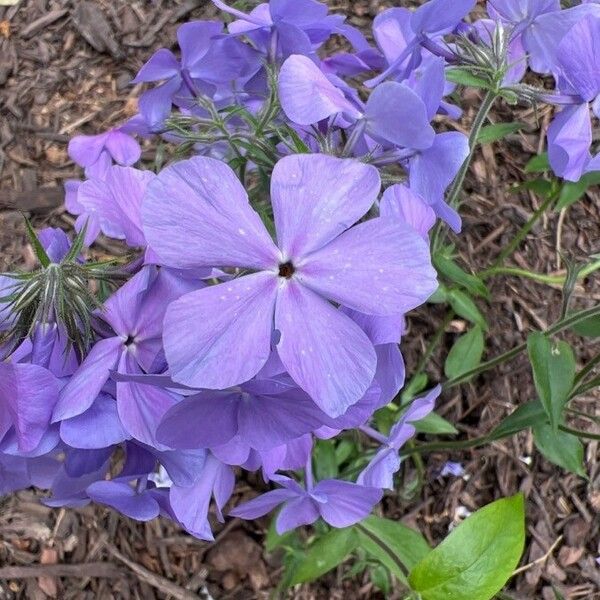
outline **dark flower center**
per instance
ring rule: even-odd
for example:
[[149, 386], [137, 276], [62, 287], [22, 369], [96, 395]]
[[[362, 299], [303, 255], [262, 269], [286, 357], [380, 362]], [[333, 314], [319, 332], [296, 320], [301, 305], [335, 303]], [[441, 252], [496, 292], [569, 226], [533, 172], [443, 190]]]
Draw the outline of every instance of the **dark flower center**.
[[295, 268], [291, 261], [289, 261], [279, 265], [279, 276], [287, 279], [291, 278], [295, 271]]
[[124, 343], [127, 348], [135, 343], [135, 339], [133, 336], [129, 335], [128, 336]]

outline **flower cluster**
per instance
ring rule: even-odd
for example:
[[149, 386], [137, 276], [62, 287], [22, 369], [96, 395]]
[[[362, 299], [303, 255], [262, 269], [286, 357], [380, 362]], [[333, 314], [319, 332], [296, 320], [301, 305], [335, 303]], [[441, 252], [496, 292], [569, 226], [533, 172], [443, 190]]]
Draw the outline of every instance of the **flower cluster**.
[[[395, 399], [404, 384], [404, 363], [399, 349], [406, 313], [425, 303], [438, 287], [429, 249], [429, 233], [439, 218], [459, 233], [462, 224], [456, 206], [446, 203], [445, 194], [471, 150], [465, 134], [434, 129], [439, 116], [457, 118], [461, 113], [450, 97], [456, 87], [445, 79], [448, 68], [468, 68], [517, 96], [564, 104], [548, 131], [549, 157], [556, 174], [575, 180], [600, 164], [591, 153], [591, 113], [599, 114], [600, 6], [590, 2], [564, 11], [557, 0], [489, 0], [489, 18], [466, 23], [475, 0], [431, 0], [414, 11], [398, 7], [382, 12], [373, 23], [374, 44], [317, 0], [271, 0], [246, 14], [213, 0], [229, 20], [188, 22], [178, 30], [180, 57], [163, 48], [141, 68], [134, 82], [155, 83], [139, 99], [140, 114], [117, 129], [95, 136], [78, 136], [68, 145], [71, 158], [84, 169], [86, 180], [67, 182], [66, 206], [77, 218], [78, 237], [72, 248], [63, 231], [45, 230], [35, 239], [42, 264], [39, 273], [0, 276], [0, 494], [31, 485], [50, 491], [44, 501], [51, 506], [78, 506], [95, 500], [138, 520], [164, 515], [202, 539], [213, 539], [208, 517], [213, 498], [218, 518], [233, 492], [236, 474], [256, 470], [277, 488], [233, 509], [230, 514], [251, 520], [281, 505], [276, 528], [281, 532], [322, 518], [333, 527], [344, 527], [367, 517], [400, 467], [400, 449], [416, 432], [413, 424], [433, 411], [439, 385], [401, 409], [400, 418], [388, 433], [376, 430], [372, 415]], [[327, 439], [356, 428], [380, 445], [354, 480], [314, 479], [312, 465], [314, 439]], [[119, 273], [129, 279], [116, 290], [97, 285], [97, 305], [84, 294], [89, 282], [81, 273], [97, 274], [99, 265], [84, 263], [83, 241], [88, 247], [101, 234], [124, 242], [137, 257]], [[177, 149], [167, 167], [140, 162], [141, 147], [135, 136], [161, 139]], [[556, 77], [556, 94], [535, 92], [520, 82], [527, 68]], [[346, 50], [323, 58], [323, 46], [333, 36], [341, 37]], [[28, 325], [16, 341], [12, 331], [25, 318]], [[78, 328], [85, 343], [73, 343]]]

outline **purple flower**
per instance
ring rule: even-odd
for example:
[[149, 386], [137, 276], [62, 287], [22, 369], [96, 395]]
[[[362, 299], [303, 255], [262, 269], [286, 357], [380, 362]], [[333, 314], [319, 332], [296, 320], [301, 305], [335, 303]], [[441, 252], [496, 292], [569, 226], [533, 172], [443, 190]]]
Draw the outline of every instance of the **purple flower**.
[[403, 147], [408, 147], [420, 150], [431, 146], [435, 134], [429, 122], [426, 105], [417, 93], [401, 83], [388, 82], [377, 87], [371, 94], [363, 107], [346, 99], [342, 91], [334, 85], [310, 59], [304, 56], [294, 55], [286, 60], [281, 69], [279, 77], [279, 91], [283, 110], [292, 121], [300, 125], [311, 125], [334, 115], [341, 115], [343, 119], [359, 128], [376, 141]]
[[363, 396], [375, 375], [376, 357], [372, 343], [358, 326], [329, 303], [327, 299], [362, 312], [384, 316], [407, 312], [426, 300], [437, 287], [426, 243], [409, 226], [378, 218], [352, 227], [374, 204], [380, 188], [378, 172], [371, 166], [323, 155], [296, 155], [283, 158], [275, 167], [270, 185], [278, 247], [274, 244], [260, 218], [251, 208], [245, 191], [230, 168], [217, 160], [199, 157], [178, 163], [164, 170], [148, 188], [142, 211], [146, 238], [164, 264], [181, 268], [222, 266], [252, 269], [256, 272], [187, 295], [169, 305], [165, 319], [164, 347], [173, 379], [190, 386], [217, 389], [230, 388], [251, 378], [266, 364], [274, 341], [281, 361], [292, 378], [329, 416], [338, 416]]
[[[167, 270], [149, 266], [144, 268], [107, 301], [101, 316], [107, 330], [105, 338], [96, 343], [79, 368], [62, 391], [53, 413], [53, 423], [80, 416], [77, 422], [65, 426], [67, 431], [72, 427], [81, 428], [82, 433], [92, 426], [90, 419], [101, 415], [105, 424], [113, 423], [112, 430], [103, 434], [118, 440], [124, 436], [114, 417], [114, 410], [106, 408], [106, 399], [97, 399], [108, 381], [112, 370], [122, 373], [138, 374], [162, 367], [161, 352], [162, 319], [169, 301], [197, 287]], [[116, 387], [116, 402], [119, 418], [128, 434], [143, 442], [162, 448], [155, 438], [155, 430], [164, 413], [176, 403], [176, 398], [171, 392], [147, 385], [119, 381]], [[83, 415], [88, 410], [93, 411], [91, 415]], [[103, 404], [94, 405], [95, 400]]]
[[[441, 386], [438, 385], [425, 395], [414, 400], [398, 422], [392, 428], [388, 437], [381, 439], [383, 445], [368, 465], [359, 475], [357, 482], [362, 485], [381, 488], [393, 489], [393, 475], [400, 469], [401, 459], [397, 451], [415, 434], [416, 430], [412, 423], [424, 418], [434, 409], [435, 401], [441, 392]], [[381, 436], [369, 428], [365, 428], [366, 433], [380, 439]]]
[[299, 526], [313, 523], [320, 517], [332, 527], [341, 528], [352, 525], [366, 518], [382, 497], [382, 490], [370, 487], [366, 487], [346, 481], [330, 479], [320, 481], [310, 489], [305, 489], [288, 477], [278, 476], [273, 478], [282, 488], [270, 491], [233, 509], [229, 514], [244, 519], [255, 519], [268, 513], [278, 506], [283, 505], [276, 519], [276, 530], [280, 535]]
[[565, 107], [554, 119], [548, 130], [548, 150], [549, 160], [553, 170], [556, 174], [570, 181], [578, 181], [584, 173], [600, 168], [600, 156], [593, 158], [589, 151], [592, 141], [592, 128], [590, 112], [590, 103], [595, 114], [600, 118], [600, 60], [597, 47], [600, 36], [600, 15], [585, 17], [572, 27], [559, 44], [557, 53], [558, 81], [561, 92], [578, 96], [581, 100], [579, 104]]
[[49, 426], [52, 411], [58, 399], [59, 388], [59, 381], [49, 371], [42, 367], [30, 364], [16, 364], [9, 362], [0, 362], [0, 440], [5, 437], [9, 430], [14, 429], [19, 451], [26, 452], [33, 451], [40, 443]]
[[130, 166], [134, 164], [140, 159], [141, 149], [137, 141], [124, 131], [125, 128], [116, 128], [102, 134], [90, 136], [82, 135], [72, 138], [68, 146], [69, 157], [80, 166], [84, 167], [86, 176], [91, 177], [103, 177], [106, 170], [111, 165], [113, 161], [119, 165]]

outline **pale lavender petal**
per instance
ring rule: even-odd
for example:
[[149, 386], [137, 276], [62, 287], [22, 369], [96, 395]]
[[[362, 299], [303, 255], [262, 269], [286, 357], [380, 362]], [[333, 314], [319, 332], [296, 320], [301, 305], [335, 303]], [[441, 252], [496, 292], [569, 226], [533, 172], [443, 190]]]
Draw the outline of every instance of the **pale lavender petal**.
[[375, 380], [379, 385], [381, 389], [381, 405], [385, 405], [393, 400], [403, 386], [405, 381], [405, 368], [403, 358], [397, 343], [389, 343], [387, 344], [379, 345], [375, 347], [377, 358], [377, 369], [375, 375]]
[[52, 373], [40, 366], [29, 364], [0, 363], [0, 410], [2, 414], [0, 418], [0, 438], [7, 432], [6, 424], [10, 422], [14, 426], [20, 451], [26, 452], [34, 450], [38, 445], [49, 426], [52, 411], [58, 399], [59, 383]]
[[307, 496], [295, 498], [286, 502], [276, 519], [276, 530], [279, 535], [303, 525], [308, 525], [314, 523], [319, 517], [319, 513], [315, 502]]
[[174, 96], [181, 87], [182, 83], [181, 79], [178, 74], [163, 84], [151, 89], [145, 91], [139, 99], [138, 103], [140, 112], [151, 129], [160, 128], [171, 111]]
[[394, 475], [399, 469], [401, 464], [401, 460], [397, 451], [388, 447], [382, 447], [375, 455], [364, 469], [360, 473], [357, 479], [358, 484], [369, 487], [394, 490]]
[[126, 166], [130, 166], [134, 164], [140, 159], [141, 153], [141, 148], [138, 142], [131, 136], [119, 130], [114, 130], [108, 134], [106, 142], [106, 148], [111, 155], [114, 161], [120, 165]]
[[316, 250], [335, 238], [352, 225], [366, 213], [376, 200], [381, 185], [377, 169], [354, 160], [315, 154], [286, 156], [275, 165], [271, 182], [271, 196], [278, 242], [285, 256], [292, 259]]
[[59, 400], [54, 409], [52, 421], [56, 422], [76, 416], [83, 413], [91, 406], [110, 376], [110, 371], [116, 367], [124, 345], [120, 338], [108, 338], [99, 342], [93, 347], [80, 367], [61, 392]]
[[70, 158], [81, 167], [88, 167], [92, 165], [99, 159], [100, 155], [104, 148], [109, 133], [105, 133], [92, 136], [82, 135], [73, 137], [70, 141], [68, 147], [68, 153]]
[[219, 21], [195, 21], [182, 24], [177, 31], [177, 37], [182, 56], [182, 66], [188, 69], [204, 57], [210, 46], [213, 37], [219, 35], [223, 29], [223, 23]]
[[332, 417], [339, 416], [362, 397], [373, 380], [376, 366], [376, 358], [373, 346], [364, 332], [349, 318], [313, 292], [291, 279], [281, 288], [276, 305], [275, 325], [282, 335], [277, 347], [281, 360], [296, 383], [305, 390], [325, 413]]
[[408, 8], [391, 8], [378, 14], [375, 18], [373, 24], [373, 34], [377, 44], [390, 64], [397, 60], [404, 51], [408, 45], [408, 42], [414, 38], [414, 33], [410, 25], [410, 21], [412, 13]]
[[[402, 417], [401, 422], [410, 423], [418, 421], [424, 418], [432, 412], [435, 406], [435, 402], [442, 390], [440, 385], [437, 385], [425, 394], [413, 400], [408, 408]], [[395, 425], [390, 434], [390, 439], [394, 439], [394, 433], [395, 429], [399, 424]]]
[[593, 101], [600, 93], [600, 18], [588, 15], [573, 26], [559, 44], [557, 57], [563, 75], [577, 92], [585, 101]]
[[207, 453], [203, 450], [173, 450], [159, 451], [151, 448], [152, 453], [156, 456], [160, 464], [166, 471], [173, 484], [181, 486], [190, 486], [197, 482], [203, 471], [206, 461]]
[[416, 33], [429, 33], [440, 32], [454, 28], [475, 6], [477, 0], [431, 0], [423, 4], [414, 12], [411, 18], [411, 26]]
[[298, 270], [298, 277], [301, 282], [322, 295], [343, 305], [364, 313], [385, 316], [405, 313], [424, 303], [438, 287], [436, 273], [431, 264], [429, 246], [409, 225], [379, 217], [355, 226], [321, 249], [306, 257]]
[[347, 481], [333, 480], [323, 480], [317, 484], [313, 494], [326, 496], [326, 502], [318, 505], [319, 512], [324, 520], [331, 526], [340, 528], [349, 526], [361, 521], [369, 515], [375, 506], [381, 499], [383, 494], [380, 489], [365, 487]]
[[[279, 253], [258, 215], [250, 206], [246, 192], [230, 167], [218, 160], [205, 157], [196, 157], [188, 160], [181, 161], [163, 170], [148, 187], [142, 209], [145, 234], [150, 246], [167, 265], [181, 268], [212, 267], [220, 266], [233, 267], [269, 268], [277, 263]], [[183, 243], [186, 252], [181, 251]]]
[[138, 494], [129, 484], [113, 481], [99, 481], [92, 484], [86, 488], [86, 492], [93, 501], [108, 505], [123, 514], [138, 521], [148, 521], [156, 518], [159, 514], [159, 506], [155, 499], [149, 494]]
[[292, 23], [300, 27], [304, 27], [320, 21], [327, 17], [328, 9], [326, 5], [315, 0], [270, 0], [269, 5], [271, 14], [274, 22], [285, 21]]
[[380, 215], [384, 218], [395, 219], [408, 224], [414, 228], [424, 239], [428, 239], [428, 234], [435, 223], [436, 219], [435, 211], [417, 194], [407, 186], [403, 184], [397, 184], [391, 186], [386, 189], [380, 202]]
[[105, 394], [101, 393], [88, 410], [81, 414], [72, 418], [63, 420], [60, 424], [60, 436], [63, 441], [74, 448], [93, 449], [105, 448], [128, 439], [129, 435], [123, 427], [119, 418], [115, 399]]
[[592, 130], [589, 106], [585, 103], [577, 106], [570, 106], [565, 108], [556, 115], [548, 129], [548, 155], [550, 164], [555, 174], [570, 181], [579, 181], [591, 157], [589, 150], [592, 142]]
[[180, 66], [178, 61], [172, 52], [166, 49], [158, 49], [140, 70], [132, 83], [151, 82], [164, 80], [172, 78], [179, 73]]
[[167, 412], [161, 422], [157, 432], [158, 440], [162, 443], [174, 448], [188, 449], [197, 448], [208, 448], [221, 445], [230, 441], [238, 433], [238, 413], [240, 401], [240, 394], [223, 392], [205, 392], [187, 398], [177, 404]]
[[398, 146], [422, 150], [430, 147], [434, 141], [435, 133], [429, 122], [426, 105], [418, 94], [404, 84], [396, 82], [385, 82], [376, 87], [371, 94], [367, 102], [365, 112], [365, 118], [367, 122], [367, 133], [376, 140], [383, 140]]
[[301, 125], [311, 125], [338, 113], [344, 113], [355, 120], [361, 116], [356, 107], [347, 100], [341, 90], [334, 86], [311, 59], [299, 54], [294, 54], [283, 63], [279, 75], [279, 95], [282, 107], [288, 118], [295, 123]]
[[273, 313], [278, 282], [274, 274], [264, 272], [249, 275], [187, 294], [170, 305], [165, 316], [163, 336], [166, 356], [174, 380], [187, 385], [215, 389], [222, 389], [247, 381], [257, 373], [266, 362], [270, 354], [273, 323]]
[[282, 488], [269, 491], [238, 506], [229, 512], [230, 516], [246, 519], [256, 519], [270, 512], [284, 502], [298, 496], [292, 491]]

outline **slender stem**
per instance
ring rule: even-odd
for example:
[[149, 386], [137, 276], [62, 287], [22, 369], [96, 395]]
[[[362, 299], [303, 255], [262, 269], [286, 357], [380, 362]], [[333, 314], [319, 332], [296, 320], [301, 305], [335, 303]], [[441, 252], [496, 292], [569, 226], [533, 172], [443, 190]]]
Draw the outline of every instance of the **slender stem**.
[[[477, 367], [444, 382], [443, 387], [445, 389], [451, 388], [473, 377], [497, 366], [517, 356], [527, 348], [527, 342], [523, 343], [500, 355], [481, 364]], [[590, 317], [595, 316], [600, 314], [600, 304], [591, 308], [573, 313], [558, 321], [544, 332], [547, 335], [553, 335], [578, 323]]]
[[587, 439], [596, 440], [600, 440], [600, 434], [595, 434], [590, 432], [573, 429], [565, 426], [559, 425], [559, 429], [564, 432], [569, 433], [578, 437], [582, 437]]
[[403, 573], [407, 578], [408, 574], [408, 571], [406, 567], [395, 552], [382, 540], [377, 536], [369, 530], [362, 525], [363, 524], [357, 523], [354, 527], [360, 531], [364, 535], [369, 538], [381, 548], [390, 558], [396, 565], [402, 574]]
[[485, 278], [493, 274], [498, 267], [504, 262], [507, 257], [511, 255], [526, 237], [529, 233], [535, 224], [555, 199], [554, 195], [549, 196], [551, 197], [546, 198], [521, 229], [517, 233], [510, 243], [506, 246], [495, 260], [491, 266], [480, 273], [479, 276]]
[[[566, 280], [566, 275], [554, 275], [538, 273], [514, 267], [492, 266], [479, 273], [479, 276], [485, 279], [495, 275], [510, 275], [527, 278], [544, 284], [553, 285], [562, 285]], [[600, 260], [597, 260], [583, 268], [578, 274], [578, 279], [583, 279], [600, 268]]]
[[571, 392], [569, 399], [571, 399], [577, 396], [585, 393], [599, 386], [600, 386], [600, 376], [597, 376], [585, 383], [580, 385]]
[[453, 450], [459, 450], [472, 448], [483, 445], [489, 442], [488, 436], [483, 436], [481, 437], [458, 441], [436, 442], [427, 443], [416, 445], [413, 447], [405, 447], [400, 450], [400, 456], [402, 457], [409, 456], [416, 453], [426, 453], [438, 451]]
[[583, 381], [594, 369], [600, 362], [600, 352], [595, 357], [591, 359], [585, 367], [583, 367], [581, 371], [577, 374], [575, 378], [574, 383], [576, 385]]
[[446, 201], [451, 207], [455, 208], [458, 202], [458, 198], [471, 163], [477, 146], [477, 142], [482, 128], [497, 97], [496, 91], [489, 90], [486, 94], [472, 124], [472, 128], [469, 137], [469, 145], [470, 151], [468, 156], [462, 165], [449, 190]]

